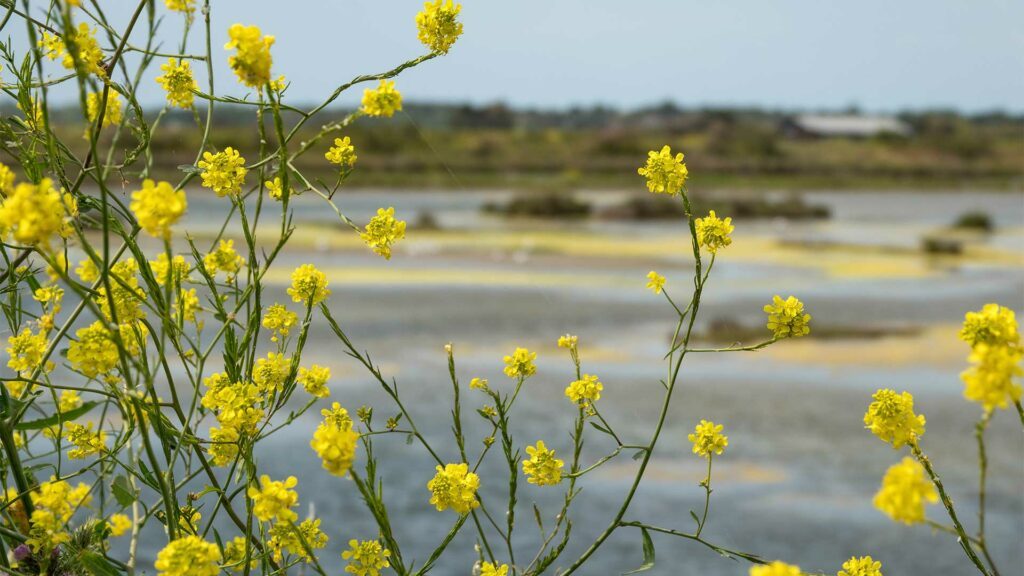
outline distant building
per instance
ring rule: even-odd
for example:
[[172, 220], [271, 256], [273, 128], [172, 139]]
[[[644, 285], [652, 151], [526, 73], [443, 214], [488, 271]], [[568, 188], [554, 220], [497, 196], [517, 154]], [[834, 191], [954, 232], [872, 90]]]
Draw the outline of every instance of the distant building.
[[885, 135], [909, 136], [912, 132], [911, 126], [895, 117], [885, 116], [839, 115], [813, 115], [807, 114], [794, 116], [786, 119], [782, 124], [781, 129], [784, 134], [791, 137], [816, 138], [868, 138]]

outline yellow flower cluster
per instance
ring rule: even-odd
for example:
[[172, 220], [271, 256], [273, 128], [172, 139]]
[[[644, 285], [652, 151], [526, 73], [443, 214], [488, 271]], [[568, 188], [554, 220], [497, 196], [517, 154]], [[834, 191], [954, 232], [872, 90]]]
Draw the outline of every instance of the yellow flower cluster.
[[774, 561], [764, 565], [752, 566], [749, 571], [749, 576], [802, 576], [803, 574], [798, 566], [786, 564], [780, 561]]
[[0, 196], [6, 196], [12, 193], [14, 189], [15, 175], [14, 171], [4, 164], [0, 162]]
[[89, 421], [86, 425], [82, 425], [72, 422], [65, 424], [65, 439], [76, 447], [67, 452], [70, 459], [81, 459], [93, 454], [97, 454], [101, 452], [105, 449], [105, 434], [102, 430], [92, 431], [93, 423]]
[[194, 92], [198, 87], [193, 75], [190, 64], [187, 60], [178, 60], [170, 57], [167, 62], [160, 67], [164, 74], [154, 79], [166, 92], [166, 99], [169, 105], [185, 109], [191, 108], [194, 103]]
[[911, 457], [904, 457], [900, 463], [895, 464], [888, 469], [883, 477], [881, 487], [874, 497], [873, 505], [893, 520], [909, 525], [924, 522], [926, 504], [938, 502], [938, 496], [922, 465]]
[[[102, 286], [97, 289], [97, 299], [103, 316], [110, 322], [116, 321], [123, 324], [128, 324], [145, 317], [145, 312], [140, 303], [146, 298], [146, 294], [139, 285], [138, 274], [138, 263], [131, 257], [113, 265], [110, 269], [110, 274], [116, 277], [117, 281], [111, 280], [109, 298], [106, 286]], [[113, 311], [110, 307], [113, 302]]]
[[187, 209], [187, 202], [184, 190], [175, 190], [170, 183], [164, 181], [156, 182], [150, 179], [144, 179], [142, 189], [133, 192], [130, 207], [143, 230], [155, 237], [165, 239], [170, 239], [172, 225], [178, 221]]
[[28, 328], [23, 328], [19, 333], [8, 338], [9, 347], [5, 350], [9, 356], [7, 366], [21, 375], [25, 375], [36, 369], [40, 364], [48, 346], [47, 334], [41, 330], [37, 333]]
[[394, 217], [395, 211], [393, 207], [385, 209], [378, 209], [376, 214], [365, 227], [365, 231], [360, 234], [361, 239], [379, 255], [389, 260], [391, 256], [391, 246], [405, 236], [406, 222]]
[[299, 369], [297, 381], [302, 385], [306, 392], [315, 397], [324, 398], [330, 395], [330, 391], [327, 385], [330, 375], [330, 369], [325, 367], [314, 364], [308, 369], [303, 367]]
[[280, 353], [269, 352], [266, 358], [257, 359], [252, 371], [252, 379], [261, 394], [270, 394], [281, 389], [291, 369], [291, 359]]
[[578, 337], [570, 334], [565, 334], [567, 335], [560, 336], [557, 342], [558, 348], [566, 348], [572, 350], [576, 349], [578, 345]]
[[271, 80], [272, 57], [270, 53], [270, 48], [275, 40], [274, 36], [263, 36], [259, 27], [234, 24], [228, 29], [229, 41], [223, 47], [227, 50], [236, 49], [236, 54], [229, 57], [229, 64], [242, 84], [259, 89]]
[[227, 375], [222, 373], [212, 375], [204, 380], [207, 390], [201, 401], [202, 406], [217, 413], [216, 418], [223, 427], [235, 429], [240, 434], [250, 434], [255, 432], [257, 426], [264, 416], [264, 410], [258, 406], [263, 402], [263, 398], [255, 384], [240, 382], [231, 382]]
[[450, 508], [461, 516], [480, 506], [476, 494], [480, 484], [478, 475], [469, 471], [468, 464], [464, 463], [453, 464], [449, 463], [444, 466], [436, 465], [436, 475], [428, 482], [427, 487], [431, 494], [430, 503], [436, 507], [437, 511], [443, 511]]
[[527, 446], [525, 450], [530, 457], [522, 462], [523, 473], [527, 476], [529, 483], [541, 486], [555, 485], [561, 481], [564, 462], [555, 457], [555, 452], [547, 448], [542, 440], [538, 440], [535, 446]]
[[261, 475], [260, 480], [260, 487], [250, 486], [246, 492], [253, 503], [252, 510], [257, 519], [263, 522], [273, 520], [286, 523], [293, 522], [297, 519], [297, 514], [290, 509], [298, 504], [298, 493], [292, 489], [297, 485], [298, 480], [293, 476], [289, 476], [285, 481], [274, 481], [267, 475]]
[[232, 463], [238, 454], [239, 448], [238, 443], [240, 439], [239, 431], [234, 428], [228, 427], [221, 428], [211, 427], [209, 434], [210, 436], [210, 444], [206, 450], [210, 454], [212, 463], [216, 466], [226, 466]]
[[271, 340], [276, 343], [280, 337], [287, 336], [290, 331], [298, 322], [298, 318], [296, 314], [290, 311], [282, 304], [272, 304], [266, 311], [262, 320], [262, 326], [272, 332]]
[[728, 444], [728, 437], [722, 434], [723, 425], [702, 419], [699, 424], [695, 427], [694, 433], [689, 434], [687, 438], [693, 445], [692, 452], [705, 457], [711, 457], [712, 454], [721, 455]]
[[504, 371], [505, 375], [511, 378], [526, 378], [536, 374], [536, 367], [534, 363], [537, 354], [530, 351], [524, 348], [517, 347], [512, 355], [508, 355], [504, 357], [505, 366]]
[[666, 282], [666, 278], [655, 271], [651, 270], [647, 276], [648, 280], [646, 288], [656, 294], [661, 294], [664, 288]]
[[402, 111], [402, 96], [395, 88], [395, 81], [382, 80], [376, 89], [365, 89], [363, 94], [361, 111], [369, 116], [390, 117], [397, 111]]
[[489, 383], [487, 379], [477, 378], [479, 377], [475, 377], [470, 380], [469, 385], [471, 389], [486, 391]]
[[223, 151], [213, 154], [209, 152], [204, 152], [203, 159], [199, 161], [197, 165], [201, 170], [202, 185], [214, 191], [217, 195], [222, 197], [231, 194], [236, 195], [240, 193], [247, 171], [245, 167], [245, 160], [233, 147], [226, 147]]
[[52, 60], [62, 57], [62, 65], [69, 70], [75, 69], [79, 74], [95, 74], [103, 78], [106, 74], [102, 66], [104, 56], [95, 37], [95, 31], [82, 21], [77, 28], [70, 31], [64, 39], [46, 32], [38, 43], [43, 50], [44, 56]]
[[155, 260], [148, 261], [157, 283], [162, 286], [166, 285], [169, 280], [175, 285], [179, 285], [187, 280], [190, 267], [182, 255], [176, 255], [171, 258], [165, 253], [160, 253]]
[[486, 561], [481, 563], [481, 569], [480, 576], [508, 576], [509, 566], [505, 564], [496, 565]]
[[382, 570], [390, 567], [389, 558], [391, 554], [390, 550], [382, 546], [378, 540], [370, 540], [360, 541], [353, 539], [348, 542], [349, 549], [342, 553], [342, 559], [349, 561], [344, 572], [360, 576], [380, 576]]
[[56, 546], [69, 540], [71, 536], [63, 529], [78, 508], [89, 504], [91, 500], [89, 486], [81, 482], [74, 488], [67, 482], [52, 477], [49, 481], [43, 483], [29, 495], [34, 508], [30, 518], [30, 528], [27, 543], [36, 553], [52, 551]]
[[[123, 119], [122, 103], [120, 94], [113, 90], [109, 90], [104, 111], [101, 127], [114, 126], [119, 125]], [[102, 103], [102, 94], [97, 92], [92, 92], [87, 95], [87, 118], [90, 123], [95, 123], [99, 117], [100, 107]]]
[[804, 336], [810, 332], [809, 323], [811, 319], [811, 315], [804, 312], [804, 304], [794, 296], [790, 296], [784, 301], [780, 296], [774, 295], [772, 304], [764, 306], [764, 310], [768, 315], [767, 328], [773, 332], [773, 337], [777, 339]]
[[312, 264], [304, 264], [295, 269], [291, 276], [292, 283], [287, 292], [294, 302], [315, 305], [327, 299], [331, 293], [328, 287], [328, 281], [325, 274]]
[[328, 536], [321, 531], [319, 519], [306, 519], [296, 527], [298, 532], [291, 525], [284, 523], [274, 524], [269, 531], [270, 537], [266, 545], [272, 552], [273, 557], [276, 562], [281, 562], [283, 558], [283, 552], [286, 551], [306, 561], [310, 560], [310, 556], [304, 543], [312, 550], [317, 550], [325, 547], [328, 541]]
[[165, 0], [165, 4], [167, 8], [173, 11], [182, 12], [190, 15], [195, 9], [194, 4], [195, 0]]
[[0, 204], [0, 237], [10, 234], [17, 243], [48, 249], [50, 240], [55, 235], [66, 237], [71, 233], [70, 221], [78, 214], [77, 203], [70, 194], [55, 189], [50, 178], [44, 178], [38, 184], [24, 183], [17, 184], [13, 192], [7, 195]]
[[331, 410], [325, 409], [320, 412], [325, 417], [315, 432], [310, 444], [313, 449], [321, 459], [323, 468], [333, 475], [344, 477], [354, 461], [359, 435], [352, 427], [352, 422], [346, 410], [335, 402]]
[[1024, 352], [1021, 347], [1018, 325], [1013, 311], [993, 303], [985, 305], [980, 311], [967, 313], [959, 336], [973, 348], [968, 359], [972, 366], [960, 375], [965, 385], [964, 395], [967, 399], [982, 404], [987, 412], [996, 408], [1005, 409], [1011, 403], [1020, 402], [1023, 390], [1018, 380], [1024, 373], [1021, 364]]
[[872, 396], [873, 400], [864, 416], [863, 420], [866, 427], [879, 438], [897, 448], [907, 444], [916, 445], [917, 439], [924, 434], [926, 421], [925, 416], [914, 414], [913, 397], [909, 392], [898, 393], [890, 389], [880, 389]]
[[[75, 335], [77, 339], [70, 343], [67, 354], [67, 358], [72, 368], [89, 378], [95, 378], [99, 376], [109, 377], [117, 366], [120, 358], [117, 346], [110, 331], [99, 320], [87, 326], [77, 330]], [[134, 345], [137, 341], [131, 328], [123, 325], [120, 329], [120, 335], [126, 350], [130, 353], [138, 353], [138, 346]]]
[[720, 248], [729, 246], [732, 242], [730, 234], [734, 231], [734, 227], [731, 223], [731, 218], [720, 219], [716, 214], [714, 210], [711, 210], [707, 217], [695, 219], [695, 228], [698, 240], [699, 246], [703, 247], [713, 254]]
[[684, 162], [684, 155], [680, 153], [673, 155], [670, 146], [665, 145], [659, 152], [650, 151], [645, 166], [638, 169], [638, 174], [645, 177], [648, 190], [653, 193], [674, 195], [680, 193], [688, 176], [688, 170]]
[[447, 54], [451, 47], [463, 32], [463, 25], [456, 20], [461, 10], [461, 4], [453, 4], [453, 0], [436, 0], [424, 3], [424, 9], [416, 15], [416, 22], [419, 40], [434, 53]]
[[861, 557], [853, 557], [843, 563], [842, 568], [837, 574], [837, 576], [883, 576], [881, 569], [882, 565], [881, 562], [876, 561], [870, 556], [865, 556]]
[[580, 380], [573, 381], [565, 390], [565, 395], [580, 407], [583, 408], [588, 406], [600, 399], [603, 386], [596, 375], [583, 374]]
[[[265, 181], [264, 184], [268, 191], [268, 195], [274, 200], [281, 201], [283, 197], [283, 184], [280, 177], [276, 177], [272, 180]], [[289, 187], [289, 196], [295, 196], [296, 192], [293, 188]]]
[[354, 145], [352, 145], [350, 137], [334, 138], [334, 145], [325, 153], [325, 157], [330, 163], [338, 165], [345, 169], [350, 169], [355, 165], [357, 158]]
[[234, 249], [234, 241], [230, 239], [219, 241], [218, 247], [205, 256], [203, 262], [205, 270], [211, 275], [215, 275], [219, 272], [225, 272], [228, 276], [229, 282], [240, 271], [245, 261]]
[[154, 564], [159, 576], [217, 576], [219, 572], [220, 551], [215, 544], [207, 542], [197, 535], [187, 535], [171, 542], [159, 552]]
[[112, 514], [107, 522], [109, 528], [112, 536], [119, 537], [123, 535], [132, 528], [133, 524], [132, 520], [126, 514]]
[[979, 344], [994, 345], [1005, 345], [1018, 346], [1021, 342], [1014, 311], [994, 303], [988, 303], [979, 311], [967, 312], [960, 335], [961, 339], [973, 347]]

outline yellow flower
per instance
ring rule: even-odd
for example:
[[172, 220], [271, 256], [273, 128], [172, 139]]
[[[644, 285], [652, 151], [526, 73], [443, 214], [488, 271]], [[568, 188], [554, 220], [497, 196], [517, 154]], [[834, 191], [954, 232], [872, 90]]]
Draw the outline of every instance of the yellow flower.
[[[123, 118], [121, 99], [120, 94], [113, 90], [109, 90], [102, 122], [102, 127], [113, 126], [119, 125]], [[95, 123], [99, 115], [100, 107], [102, 100], [102, 93], [89, 93], [87, 96], [87, 117], [90, 123]]]
[[99, 320], [90, 325], [77, 330], [75, 335], [77, 340], [70, 342], [67, 354], [67, 358], [72, 368], [90, 378], [108, 374], [115, 369], [119, 361], [118, 349], [112, 338], [110, 333]]
[[1006, 409], [1011, 402], [1020, 401], [1024, 390], [1016, 380], [1024, 374], [1024, 370], [1020, 365], [1024, 352], [1021, 348], [1007, 345], [991, 345], [980, 343], [975, 346], [968, 360], [975, 365], [962, 373], [961, 377], [965, 385], [964, 395], [966, 399], [980, 403], [989, 411], [997, 408]]
[[560, 337], [559, 338], [557, 343], [558, 347], [562, 348], [575, 349], [578, 343], [578, 337], [574, 335], [567, 334]]
[[223, 47], [228, 50], [236, 48], [236, 55], [229, 57], [229, 64], [242, 84], [258, 89], [270, 82], [272, 61], [270, 49], [275, 40], [274, 36], [263, 36], [259, 27], [234, 24], [228, 30], [230, 41]]
[[283, 551], [287, 550], [291, 554], [295, 555], [304, 560], [309, 561], [310, 557], [302, 541], [303, 539], [310, 549], [315, 550], [325, 547], [328, 541], [328, 536], [319, 529], [320, 519], [308, 519], [300, 523], [297, 528], [302, 537], [301, 541], [295, 530], [290, 525], [283, 523], [277, 523], [272, 526], [269, 532], [270, 538], [267, 543], [268, 547], [273, 552], [273, 557], [276, 562], [281, 562], [283, 557]]
[[561, 481], [564, 462], [559, 459], [555, 458], [555, 452], [547, 448], [542, 440], [538, 440], [535, 446], [526, 446], [526, 451], [530, 458], [523, 461], [522, 466], [524, 474], [528, 477], [528, 482], [540, 486], [555, 485]]
[[48, 341], [45, 333], [41, 329], [38, 333], [34, 333], [28, 328], [23, 328], [19, 333], [8, 338], [9, 347], [5, 350], [9, 356], [8, 367], [20, 374], [26, 374], [35, 370], [40, 364], [48, 346]]
[[453, 4], [452, 0], [437, 0], [433, 2], [425, 2], [423, 10], [416, 15], [416, 22], [419, 40], [434, 53], [446, 54], [463, 31], [463, 24], [457, 21], [457, 17], [461, 10], [461, 4]]
[[70, 536], [63, 528], [78, 507], [88, 505], [91, 500], [89, 487], [81, 483], [74, 489], [66, 482], [52, 477], [49, 481], [42, 483], [37, 490], [29, 495], [35, 508], [30, 519], [31, 526], [27, 543], [36, 553], [47, 553], [58, 545], [70, 540]]
[[133, 524], [132, 520], [126, 514], [112, 514], [107, 522], [109, 528], [112, 536], [119, 537], [125, 534], [128, 530], [132, 528]]
[[580, 407], [586, 407], [600, 399], [603, 386], [596, 375], [583, 374], [581, 379], [572, 382], [565, 390], [565, 395]]
[[[224, 547], [223, 567], [233, 572], [240, 573], [245, 571], [245, 564], [247, 541], [246, 537], [238, 536], [227, 542]], [[258, 559], [254, 553], [250, 559], [249, 567], [251, 571], [258, 566]]]
[[803, 576], [798, 566], [791, 565], [778, 561], [774, 561], [764, 565], [752, 566], [749, 571], [749, 576]]
[[646, 288], [650, 290], [655, 294], [661, 294], [665, 285], [666, 281], [665, 277], [652, 270], [647, 274], [648, 281]]
[[229, 427], [220, 428], [210, 427], [210, 444], [206, 450], [210, 454], [212, 463], [216, 466], [226, 466], [232, 463], [238, 454], [239, 449], [238, 445], [239, 437], [239, 433], [237, 429]]
[[99, 277], [99, 273], [97, 265], [88, 257], [79, 262], [79, 266], [75, 270], [75, 272], [83, 282], [89, 282], [87, 283], [95, 282]]
[[897, 393], [890, 389], [880, 389], [872, 396], [873, 400], [864, 416], [864, 424], [874, 434], [882, 440], [892, 444], [895, 449], [907, 444], [915, 445], [919, 436], [924, 435], [926, 420], [924, 416], [914, 414], [913, 407], [913, 396], [908, 392]]
[[720, 248], [728, 246], [733, 242], [730, 236], [734, 229], [732, 225], [730, 216], [723, 219], [718, 218], [714, 210], [710, 210], [708, 217], [696, 219], [695, 226], [699, 244], [713, 254]]
[[194, 10], [194, 4], [195, 0], [165, 0], [166, 7], [171, 10], [185, 13], [190, 15]]
[[294, 522], [297, 518], [297, 514], [289, 508], [296, 506], [298, 502], [298, 493], [290, 489], [296, 487], [298, 480], [293, 476], [289, 476], [285, 481], [274, 481], [267, 475], [261, 475], [260, 480], [260, 487], [252, 486], [248, 488], [247, 493], [253, 504], [252, 512], [259, 521], [269, 521], [273, 519], [279, 522]]
[[68, 452], [69, 459], [81, 459], [93, 454], [98, 454], [105, 450], [105, 433], [101, 430], [94, 432], [92, 431], [93, 423], [89, 422], [84, 426], [73, 422], [65, 423], [65, 439], [76, 447]]
[[256, 431], [257, 426], [264, 416], [264, 411], [257, 406], [264, 400], [255, 384], [239, 382], [210, 386], [215, 383], [210, 379], [206, 379], [206, 384], [210, 387], [204, 395], [201, 402], [204, 407], [217, 412], [216, 417], [218, 421], [223, 427], [235, 429], [240, 434], [251, 434]]
[[191, 322], [196, 323], [201, 329], [203, 322], [197, 319], [197, 313], [202, 310], [197, 292], [195, 288], [189, 289], [180, 288], [176, 303], [176, 307], [182, 321]]
[[330, 395], [330, 391], [326, 383], [330, 377], [330, 372], [329, 368], [314, 364], [310, 369], [300, 368], [298, 375], [298, 381], [309, 394], [319, 398], [324, 398]]
[[[276, 177], [272, 180], [268, 180], [264, 182], [265, 187], [267, 188], [268, 194], [272, 199], [280, 201], [283, 196], [283, 184], [280, 177]], [[293, 188], [289, 187], [289, 196], [293, 197], [297, 195]]]
[[646, 178], [646, 184], [649, 191], [654, 193], [675, 195], [679, 193], [685, 184], [688, 174], [688, 170], [684, 162], [684, 155], [680, 152], [673, 157], [670, 146], [666, 145], [658, 152], [650, 151], [645, 166], [638, 169], [638, 173]]
[[272, 304], [266, 311], [262, 320], [262, 326], [267, 329], [272, 331], [272, 341], [277, 343], [279, 336], [287, 336], [290, 330], [297, 324], [298, 318], [296, 314], [290, 311], [282, 304]]
[[164, 75], [156, 77], [155, 81], [166, 91], [166, 98], [169, 105], [185, 109], [191, 108], [194, 103], [194, 95], [193, 91], [199, 89], [194, 79], [190, 64], [187, 60], [178, 60], [170, 57], [160, 68]]
[[536, 367], [534, 363], [537, 354], [526, 349], [517, 347], [512, 355], [503, 357], [506, 365], [504, 372], [509, 378], [526, 378], [536, 374]]
[[480, 506], [476, 494], [479, 487], [479, 478], [476, 473], [470, 472], [467, 463], [441, 465], [436, 466], [436, 475], [428, 482], [427, 487], [432, 493], [430, 502], [439, 512], [450, 508], [458, 514], [463, 515]]
[[768, 315], [767, 327], [773, 332], [773, 337], [777, 339], [789, 337], [799, 337], [810, 333], [809, 323], [812, 317], [804, 312], [804, 304], [794, 296], [790, 296], [784, 301], [780, 296], [774, 295], [772, 304], [765, 305], [763, 309]]
[[[320, 424], [315, 432], [310, 445], [321, 459], [323, 468], [333, 475], [344, 477], [350, 468], [354, 460], [359, 434], [351, 428], [351, 420], [344, 421], [349, 417], [337, 402], [333, 405], [337, 410], [333, 413], [324, 409], [325, 421]], [[343, 418], [340, 412], [344, 412]]]
[[[189, 265], [182, 255], [176, 255], [169, 259], [166, 253], [160, 253], [156, 260], [148, 261], [156, 281], [159, 285], [164, 286], [169, 280], [173, 280], [173, 285], [179, 285], [188, 280]], [[86, 262], [87, 261], [83, 261], [83, 266]]]
[[218, 247], [205, 256], [203, 261], [204, 267], [209, 274], [215, 275], [220, 271], [226, 272], [230, 281], [241, 269], [244, 264], [244, 259], [233, 249], [233, 240], [230, 239], [226, 240], [220, 240]]
[[333, 402], [330, 409], [322, 409], [321, 414], [324, 418], [324, 422], [331, 425], [339, 428], [343, 430], [352, 430], [352, 421], [348, 411], [337, 402]]
[[266, 358], [261, 358], [257, 360], [252, 371], [252, 379], [258, 388], [260, 392], [266, 394], [280, 389], [283, 385], [291, 369], [291, 359], [280, 353], [269, 352]]
[[923, 522], [925, 518], [925, 507], [927, 503], [934, 503], [938, 501], [938, 496], [933, 485], [926, 476], [926, 472], [922, 465], [910, 457], [904, 457], [901, 462], [890, 467], [883, 477], [881, 487], [874, 497], [873, 505], [888, 516], [894, 521], [909, 525]]
[[393, 206], [386, 209], [378, 209], [376, 214], [365, 227], [365, 231], [360, 234], [361, 239], [379, 255], [390, 260], [392, 245], [404, 237], [407, 222], [395, 219]]
[[388, 560], [391, 554], [390, 550], [386, 549], [377, 540], [359, 541], [353, 539], [348, 542], [349, 550], [342, 552], [342, 558], [348, 561], [345, 572], [359, 576], [379, 576], [382, 570], [391, 566]]
[[51, 60], [55, 60], [63, 55], [62, 64], [68, 70], [74, 69], [80, 74], [88, 74], [93, 73], [104, 78], [106, 74], [102, 66], [104, 55], [95, 38], [95, 31], [83, 22], [78, 25], [77, 29], [72, 29], [64, 39], [45, 32], [38, 44], [43, 50], [44, 55]]
[[0, 163], [0, 197], [10, 195], [14, 190], [15, 174], [9, 167], [2, 163]]
[[0, 230], [11, 234], [16, 241], [23, 244], [48, 248], [50, 239], [56, 235], [67, 237], [72, 231], [69, 225], [70, 220], [77, 216], [77, 204], [70, 194], [59, 192], [54, 188], [49, 178], [44, 178], [38, 184], [24, 183], [17, 184], [13, 193], [6, 196], [0, 204]]
[[42, 103], [30, 97], [29, 100], [30, 104], [29, 110], [24, 110], [20, 101], [17, 104], [17, 108], [25, 114], [27, 124], [35, 130], [43, 130], [45, 126], [45, 115]]
[[712, 453], [720, 456], [728, 445], [728, 437], [722, 434], [723, 425], [702, 419], [699, 424], [695, 427], [694, 433], [689, 434], [687, 438], [693, 445], [692, 452], [705, 457], [710, 457]]
[[171, 226], [177, 222], [185, 212], [187, 208], [187, 202], [184, 190], [175, 190], [170, 183], [164, 181], [156, 182], [150, 179], [144, 179], [142, 189], [133, 192], [130, 207], [143, 230], [152, 236], [165, 239], [169, 239], [171, 235]]
[[346, 136], [345, 138], [334, 138], [334, 145], [325, 153], [325, 157], [330, 163], [338, 165], [346, 169], [352, 168], [356, 162], [357, 158], [355, 152], [355, 148], [351, 143], [350, 137]]
[[304, 264], [295, 269], [291, 275], [292, 283], [287, 292], [292, 298], [294, 302], [315, 305], [327, 299], [331, 293], [327, 287], [328, 283], [326, 275], [311, 264]]
[[194, 535], [187, 535], [171, 542], [159, 552], [154, 565], [158, 572], [158, 576], [217, 576], [219, 572], [220, 553], [216, 545], [205, 541], [201, 537]]
[[58, 404], [58, 410], [63, 413], [79, 408], [82, 404], [82, 400], [76, 391], [72, 390], [65, 390], [61, 392]]
[[473, 377], [470, 382], [469, 385], [471, 389], [484, 390], [488, 390], [488, 380], [476, 377]]
[[197, 163], [201, 171], [202, 185], [212, 190], [221, 197], [231, 194], [239, 194], [246, 175], [245, 160], [233, 147], [226, 147], [223, 151], [215, 154], [204, 152], [203, 159]]
[[489, 562], [482, 562], [480, 576], [508, 576], [509, 565], [505, 564], [496, 565]]
[[390, 117], [397, 111], [402, 111], [402, 99], [401, 95], [395, 88], [395, 81], [381, 80], [379, 86], [375, 89], [365, 89], [362, 100], [362, 112], [370, 116], [377, 116]]
[[1020, 337], [1014, 311], [994, 303], [990, 303], [983, 306], [982, 310], [975, 312], [967, 312], [959, 337], [973, 347], [979, 344], [998, 345], [1020, 345]]
[[881, 563], [875, 560], [870, 556], [864, 556], [862, 557], [852, 557], [842, 565], [842, 569], [838, 572], [837, 576], [883, 576], [881, 569]]

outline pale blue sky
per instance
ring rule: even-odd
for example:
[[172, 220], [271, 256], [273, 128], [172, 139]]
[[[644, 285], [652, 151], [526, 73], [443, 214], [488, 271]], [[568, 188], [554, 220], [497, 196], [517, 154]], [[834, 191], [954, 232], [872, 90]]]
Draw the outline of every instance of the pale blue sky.
[[[842, 1], [796, 0], [462, 0], [465, 33], [449, 55], [408, 72], [399, 79], [399, 87], [410, 101], [503, 101], [522, 106], [557, 107], [598, 104], [633, 107], [671, 99], [683, 105], [753, 105], [788, 108], [840, 108], [854, 103], [865, 109], [887, 111], [941, 107], [975, 111], [999, 108], [1024, 112], [1024, 0], [876, 0]], [[413, 20], [422, 3], [414, 0], [216, 0], [214, 6], [216, 74], [220, 88], [241, 94], [226, 65], [225, 30], [234, 21], [256, 24], [277, 38], [274, 72], [286, 74], [293, 84], [289, 97], [294, 101], [313, 101], [356, 74], [380, 71], [421, 53]], [[174, 44], [181, 20], [172, 13], [164, 23], [168, 47]], [[136, 4], [131, 0], [112, 0], [105, 3], [127, 11]], [[161, 98], [149, 77], [143, 100]], [[201, 36], [195, 34], [190, 51], [198, 50]]]

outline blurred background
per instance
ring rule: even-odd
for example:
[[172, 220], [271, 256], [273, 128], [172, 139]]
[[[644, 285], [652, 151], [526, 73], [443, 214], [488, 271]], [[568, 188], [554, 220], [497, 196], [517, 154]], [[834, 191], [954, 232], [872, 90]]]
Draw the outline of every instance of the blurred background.
[[[685, 154], [696, 208], [734, 217], [734, 244], [719, 254], [695, 337], [708, 346], [760, 341], [767, 333], [761, 308], [775, 294], [800, 296], [813, 316], [811, 336], [754, 353], [691, 356], [685, 364], [666, 433], [629, 517], [688, 531], [703, 502], [703, 461], [691, 454], [685, 436], [702, 417], [723, 423], [731, 445], [716, 467], [708, 538], [720, 544], [832, 573], [851, 555], [872, 554], [893, 575], [968, 574], [971, 568], [951, 535], [896, 525], [870, 505], [883, 473], [902, 456], [864, 431], [861, 417], [876, 387], [911, 390], [929, 423], [924, 443], [970, 529], [976, 528], [977, 471], [973, 427], [981, 408], [963, 400], [960, 378], [968, 350], [955, 336], [964, 313], [995, 301], [1024, 313], [1024, 6], [1019, 2], [770, 2], [585, 1], [465, 2], [462, 14], [466, 33], [450, 53], [398, 77], [406, 108], [390, 120], [362, 121], [346, 131], [359, 153], [358, 168], [335, 200], [347, 215], [363, 224], [379, 206], [393, 206], [410, 229], [389, 263], [376, 257], [311, 194], [293, 200], [298, 230], [276, 278], [281, 302], [293, 263], [314, 262], [329, 274], [334, 315], [400, 386], [426, 435], [453, 460], [444, 343], [453, 342], [461, 381], [482, 376], [501, 387], [502, 356], [520, 345], [539, 352], [539, 369], [517, 406], [517, 440], [567, 451], [573, 408], [563, 396], [573, 365], [554, 344], [561, 333], [579, 334], [584, 370], [605, 382], [601, 411], [628, 443], [646, 442], [656, 415], [674, 315], [664, 300], [644, 290], [646, 272], [657, 269], [677, 302], [687, 300], [693, 262], [679, 203], [647, 193], [637, 171], [648, 151], [668, 144]], [[243, 16], [228, 2], [214, 6], [214, 52], [236, 19], [276, 35], [274, 70], [290, 80], [286, 101], [311, 108], [336, 86], [359, 74], [383, 71], [421, 53], [413, 21], [419, 2], [248, 2]], [[377, 531], [346, 484], [321, 472], [313, 452], [304, 448], [318, 418], [313, 414], [271, 441], [261, 463], [274, 476], [305, 470], [298, 491], [313, 505], [337, 551], [348, 538], [371, 538]], [[988, 532], [993, 555], [1007, 573], [1019, 574], [1024, 562], [1024, 442], [1014, 413], [999, 412], [991, 428]], [[407, 556], [425, 557], [450, 519], [426, 504], [432, 462], [400, 440], [380, 447], [386, 496]], [[603, 529], [627, 488], [636, 464], [626, 454], [586, 478], [564, 567]], [[364, 403], [390, 416], [383, 393], [318, 324], [308, 360], [332, 369], [332, 398], [353, 410]], [[686, 541], [655, 537], [659, 562], [650, 574], [746, 574], [747, 567]], [[190, 113], [168, 113], [154, 140], [156, 176], [170, 178], [193, 159], [200, 137]], [[212, 144], [256, 157], [252, 110], [220, 107]], [[640, 535], [622, 529], [599, 552], [585, 574], [614, 574], [641, 564]], [[226, 214], [226, 202], [197, 187], [190, 192], [189, 233], [199, 240], [214, 238]], [[465, 574], [474, 557], [468, 530], [437, 573]], [[352, 110], [361, 92], [357, 87], [311, 123], [313, 129]], [[302, 159], [304, 173], [331, 180], [325, 146]], [[550, 510], [560, 495], [524, 484], [520, 500]], [[592, 461], [614, 447], [594, 431], [583, 454]], [[223, 60], [215, 78], [226, 93], [242, 95]], [[181, 21], [168, 17], [160, 26], [169, 46], [181, 35]], [[163, 97], [150, 78], [139, 94], [157, 110]], [[63, 130], [79, 134], [78, 110], [67, 108]], [[520, 532], [523, 546], [538, 540], [526, 519]], [[501, 499], [501, 486], [484, 484], [485, 498]], [[482, 477], [502, 474], [496, 459]], [[931, 506], [929, 517], [944, 519], [941, 506]]]

